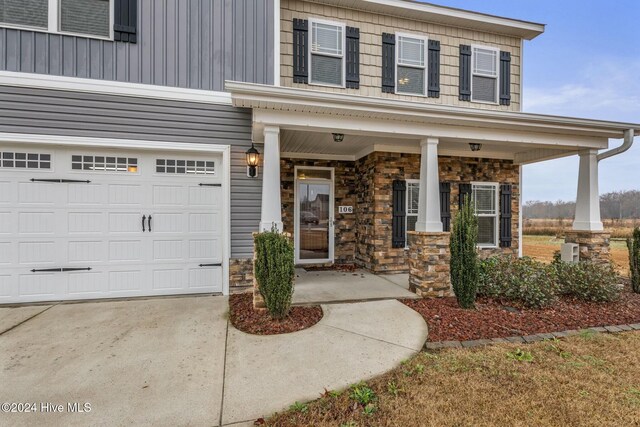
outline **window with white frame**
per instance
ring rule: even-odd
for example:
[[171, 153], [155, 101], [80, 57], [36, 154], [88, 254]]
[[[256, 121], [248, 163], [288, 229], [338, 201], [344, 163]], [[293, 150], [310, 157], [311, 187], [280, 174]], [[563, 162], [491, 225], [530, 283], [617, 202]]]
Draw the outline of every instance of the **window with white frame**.
[[408, 94], [424, 95], [426, 86], [426, 57], [427, 39], [414, 36], [397, 35], [396, 42], [397, 59], [396, 62], [396, 74], [397, 78], [396, 85], [396, 92]]
[[345, 41], [344, 34], [344, 26], [340, 24], [329, 23], [317, 21], [311, 21], [310, 72], [311, 70], [310, 83], [337, 86], [344, 86], [344, 45]]
[[491, 48], [479, 47], [472, 47], [472, 79], [471, 83], [472, 95], [472, 100], [484, 102], [497, 103], [498, 99], [498, 72], [499, 50]]
[[419, 180], [406, 180], [407, 187], [406, 194], [406, 231], [415, 231], [418, 216], [419, 198]]
[[478, 246], [483, 247], [494, 247], [498, 245], [498, 230], [499, 210], [498, 205], [499, 201], [498, 194], [498, 183], [472, 183], [472, 194], [475, 211], [478, 219]]
[[54, 33], [71, 34], [90, 37], [111, 38], [112, 18], [113, 0], [0, 0], [0, 26], [12, 26], [37, 30], [43, 30]]

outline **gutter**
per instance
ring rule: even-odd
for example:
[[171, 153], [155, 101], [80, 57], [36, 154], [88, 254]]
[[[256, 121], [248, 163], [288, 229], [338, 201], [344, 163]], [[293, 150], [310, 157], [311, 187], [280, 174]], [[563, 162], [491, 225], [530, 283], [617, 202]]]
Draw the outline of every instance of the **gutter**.
[[634, 139], [634, 133], [635, 135], [634, 129], [627, 129], [624, 133], [624, 137], [623, 144], [618, 147], [609, 150], [598, 154], [597, 159], [598, 162], [602, 160], [606, 159], [625, 152], [633, 145]]

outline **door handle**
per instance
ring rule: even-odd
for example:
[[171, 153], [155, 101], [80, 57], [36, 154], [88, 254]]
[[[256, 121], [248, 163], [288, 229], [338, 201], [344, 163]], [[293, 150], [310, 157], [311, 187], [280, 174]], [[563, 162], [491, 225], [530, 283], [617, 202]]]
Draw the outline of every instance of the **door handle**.
[[150, 214], [148, 217], [148, 231], [151, 232], [152, 230], [151, 222], [152, 218], [152, 217]]
[[143, 215], [142, 220], [142, 230], [143, 232], [147, 231], [145, 229], [145, 225], [146, 215]]

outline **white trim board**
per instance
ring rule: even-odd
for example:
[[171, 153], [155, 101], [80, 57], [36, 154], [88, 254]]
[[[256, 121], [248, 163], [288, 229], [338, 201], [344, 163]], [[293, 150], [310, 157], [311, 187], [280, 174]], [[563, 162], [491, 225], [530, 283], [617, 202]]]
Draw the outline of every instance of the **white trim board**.
[[229, 93], [223, 92], [144, 84], [104, 80], [49, 75], [30, 73], [6, 71], [0, 71], [0, 86], [24, 87], [105, 94], [146, 98], [215, 104], [231, 105], [231, 97]]

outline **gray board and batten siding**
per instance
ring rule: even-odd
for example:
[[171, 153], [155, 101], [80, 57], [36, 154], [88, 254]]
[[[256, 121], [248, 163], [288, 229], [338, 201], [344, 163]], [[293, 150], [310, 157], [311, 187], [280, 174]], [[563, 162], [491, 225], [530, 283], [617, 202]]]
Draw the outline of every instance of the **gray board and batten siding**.
[[0, 70], [56, 75], [218, 91], [224, 91], [224, 81], [228, 80], [267, 84], [273, 84], [274, 78], [273, 38], [274, 0], [138, 0], [137, 43], [126, 43], [18, 29], [0, 28]]
[[230, 183], [231, 199], [231, 258], [250, 258], [253, 253], [252, 231], [257, 231], [260, 219], [261, 193], [262, 184], [261, 177], [247, 178], [245, 152], [251, 145], [251, 111], [226, 105], [145, 98], [68, 91], [0, 86], [0, 132], [104, 138], [231, 145], [231, 179]]

